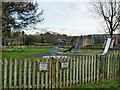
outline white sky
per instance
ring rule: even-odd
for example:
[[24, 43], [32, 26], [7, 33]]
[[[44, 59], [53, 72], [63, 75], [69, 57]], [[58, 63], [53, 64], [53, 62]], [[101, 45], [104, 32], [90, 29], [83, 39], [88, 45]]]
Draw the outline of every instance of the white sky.
[[39, 5], [39, 10], [43, 9], [44, 12], [42, 16], [44, 19], [44, 21], [43, 22], [36, 25], [36, 28], [38, 29], [31, 31], [25, 33], [29, 33], [32, 34], [36, 32], [42, 33], [40, 32], [50, 31], [57, 32], [63, 34], [72, 35], [80, 35], [95, 34], [99, 34], [104, 33], [103, 28], [101, 28], [101, 25], [98, 20], [95, 19], [91, 13], [88, 8], [90, 8], [90, 3], [87, 3], [92, 0], [43, 0], [39, 0], [37, 1]]

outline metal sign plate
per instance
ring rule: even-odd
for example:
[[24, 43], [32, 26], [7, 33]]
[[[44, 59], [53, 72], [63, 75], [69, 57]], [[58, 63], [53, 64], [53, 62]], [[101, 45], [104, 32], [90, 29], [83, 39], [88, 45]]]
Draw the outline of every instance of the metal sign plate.
[[48, 63], [40, 63], [39, 66], [39, 71], [47, 71], [48, 69]]
[[61, 69], [63, 69], [68, 68], [68, 64], [69, 66], [68, 62], [61, 62]]

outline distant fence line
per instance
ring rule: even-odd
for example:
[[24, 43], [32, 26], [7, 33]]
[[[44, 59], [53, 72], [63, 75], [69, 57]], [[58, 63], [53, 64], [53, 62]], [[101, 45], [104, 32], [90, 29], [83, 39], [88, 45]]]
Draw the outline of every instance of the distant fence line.
[[8, 59], [5, 58], [2, 65], [2, 74], [2, 87], [5, 88], [58, 88], [70, 86], [77, 84], [84, 84], [92, 82], [100, 81], [110, 79], [114, 79], [120, 76], [120, 55], [118, 54], [111, 54], [113, 55], [103, 56], [81, 56], [72, 58], [62, 59], [63, 58], [59, 59], [47, 59], [41, 58], [43, 59], [38, 58], [30, 59], [32, 58], [26, 59], [17, 59], [13, 60], [12, 58]]

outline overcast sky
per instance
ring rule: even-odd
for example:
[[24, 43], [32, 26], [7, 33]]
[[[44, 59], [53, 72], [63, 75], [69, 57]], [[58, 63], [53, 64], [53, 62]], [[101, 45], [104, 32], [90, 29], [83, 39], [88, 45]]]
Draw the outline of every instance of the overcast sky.
[[89, 11], [90, 7], [90, 3], [88, 3], [92, 0], [43, 0], [38, 0], [37, 2], [39, 5], [39, 12], [42, 8], [44, 12], [42, 16], [44, 19], [44, 21], [43, 22], [36, 25], [36, 30], [30, 32], [29, 30], [29, 33], [41, 32], [50, 31], [57, 32], [63, 34], [72, 35], [79, 35], [96, 34], [100, 34], [104, 33], [103, 30], [103, 28], [101, 28], [101, 25], [99, 21], [94, 18], [93, 14]]

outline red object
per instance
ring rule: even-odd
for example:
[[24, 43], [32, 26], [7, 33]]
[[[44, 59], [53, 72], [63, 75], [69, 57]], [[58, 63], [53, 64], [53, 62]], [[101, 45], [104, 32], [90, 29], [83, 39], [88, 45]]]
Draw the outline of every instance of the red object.
[[84, 53], [85, 51], [85, 45], [84, 47]]
[[107, 39], [107, 34], [106, 36], [106, 41]]
[[74, 48], [74, 54], [75, 52], [75, 46]]
[[92, 51], [92, 44], [91, 46], [91, 53]]
[[114, 34], [114, 44], [116, 44], [116, 38]]

